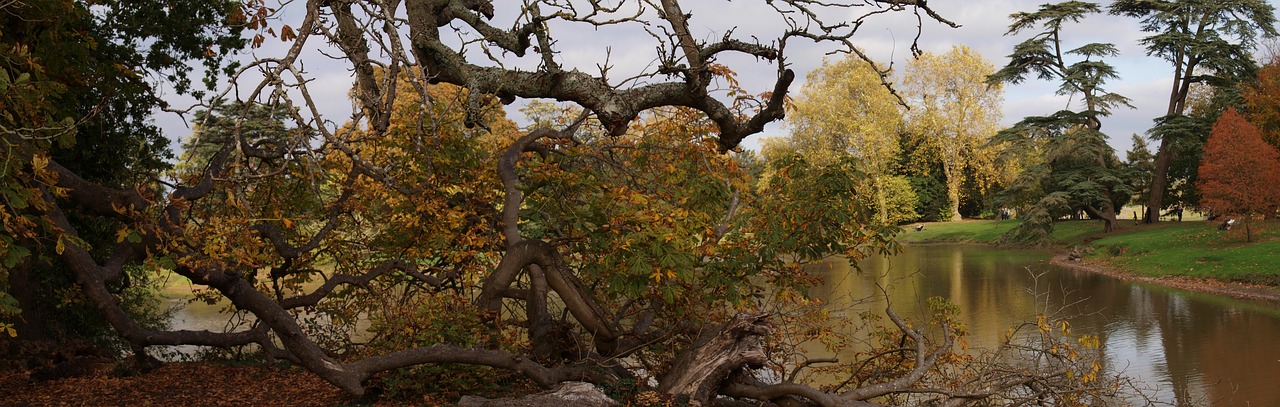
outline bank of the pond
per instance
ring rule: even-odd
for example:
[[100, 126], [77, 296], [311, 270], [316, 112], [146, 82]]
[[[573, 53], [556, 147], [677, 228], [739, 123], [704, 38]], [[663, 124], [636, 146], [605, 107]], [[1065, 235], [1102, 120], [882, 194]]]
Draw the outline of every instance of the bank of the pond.
[[[1218, 223], [1205, 221], [1165, 222], [1149, 225], [1122, 220], [1114, 232], [1104, 233], [1100, 221], [1064, 221], [1055, 225], [1052, 250], [1058, 253], [1052, 261], [1060, 266], [1103, 274], [1122, 279], [1241, 298], [1280, 301], [1280, 226], [1280, 222], [1265, 222], [1254, 226], [1254, 242], [1247, 242], [1242, 228], [1238, 226], [1229, 231], [1218, 230]], [[968, 220], [959, 222], [915, 224], [905, 227], [898, 240], [906, 245], [945, 243], [994, 244], [998, 237], [1018, 224], [1016, 220]], [[1070, 250], [1086, 253], [1082, 259], [1068, 260]]]

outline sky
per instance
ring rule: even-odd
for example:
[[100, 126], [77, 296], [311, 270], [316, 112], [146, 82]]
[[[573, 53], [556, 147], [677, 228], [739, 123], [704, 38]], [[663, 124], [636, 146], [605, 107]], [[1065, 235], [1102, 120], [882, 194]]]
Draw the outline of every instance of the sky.
[[[1139, 42], [1143, 36], [1137, 20], [1099, 14], [1064, 29], [1068, 48], [1092, 42], [1113, 42], [1122, 54], [1106, 60], [1117, 68], [1121, 77], [1107, 85], [1106, 90], [1131, 98], [1134, 109], [1121, 108], [1103, 120], [1103, 129], [1120, 158], [1131, 147], [1131, 134], [1145, 134], [1153, 119], [1165, 113], [1173, 69], [1164, 60], [1147, 56]], [[958, 44], [977, 50], [997, 68], [1004, 65], [1014, 45], [1028, 38], [1030, 33], [1005, 37], [1010, 13], [1034, 10], [1042, 1], [998, 0], [948, 0], [929, 3], [943, 16], [962, 26], [954, 29], [925, 19], [918, 46], [926, 52], [943, 53]], [[606, 59], [611, 63], [610, 78], [624, 78], [654, 65], [654, 40], [639, 25], [619, 30], [602, 30], [585, 25], [552, 25], [563, 66], [597, 73], [599, 64]], [[730, 30], [735, 39], [775, 38], [782, 28], [777, 15], [762, 1], [696, 0], [684, 2], [695, 36], [710, 40], [721, 38]], [[311, 77], [310, 89], [326, 121], [341, 123], [351, 114], [351, 104], [346, 95], [352, 81], [349, 64], [323, 55], [326, 47], [317, 37], [302, 58]], [[877, 15], [858, 31], [853, 43], [879, 62], [903, 69], [909, 61], [911, 40], [916, 34], [916, 18], [910, 13]], [[1003, 124], [1011, 124], [1028, 115], [1045, 115], [1068, 107], [1068, 97], [1055, 95], [1056, 83], [1031, 80], [1005, 87]], [[719, 60], [739, 74], [738, 79], [747, 90], [756, 93], [770, 90], [777, 70], [768, 62], [739, 57]], [[793, 95], [802, 87], [805, 76], [821, 64], [833, 45], [794, 43], [787, 48], [788, 62], [799, 78], [792, 87]], [[157, 123], [176, 143], [190, 134], [189, 124], [173, 113], [159, 113]], [[761, 138], [786, 136], [786, 124], [774, 122], [761, 134], [745, 139], [743, 147], [757, 149]], [[287, 44], [271, 39], [245, 58], [281, 55]], [[513, 2], [499, 0], [495, 26], [509, 26], [514, 14]], [[191, 98], [171, 95], [166, 98], [177, 108], [194, 104]], [[510, 60], [511, 66], [532, 67], [536, 59]], [[251, 88], [247, 77], [231, 94], [242, 94]], [[511, 117], [520, 121], [519, 102], [508, 108]], [[286, 8], [281, 23], [288, 23], [293, 14]], [[851, 11], [865, 13], [866, 7]]]

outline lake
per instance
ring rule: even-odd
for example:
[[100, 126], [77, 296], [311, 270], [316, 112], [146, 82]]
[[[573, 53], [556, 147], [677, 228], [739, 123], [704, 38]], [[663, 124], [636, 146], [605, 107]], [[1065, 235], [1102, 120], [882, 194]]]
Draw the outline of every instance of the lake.
[[[1280, 304], [1270, 302], [1236, 299], [1145, 284], [1126, 282], [1097, 274], [1059, 268], [1048, 263], [1049, 252], [1033, 250], [1004, 250], [962, 245], [924, 245], [907, 247], [903, 253], [889, 257], [878, 256], [860, 261], [861, 272], [849, 266], [847, 260], [837, 257], [811, 267], [811, 271], [823, 276], [827, 283], [810, 294], [830, 300], [832, 309], [840, 309], [856, 299], [866, 299], [879, 293], [877, 283], [884, 286], [896, 310], [905, 315], [923, 315], [923, 300], [933, 296], [946, 297], [961, 308], [960, 320], [968, 325], [970, 348], [995, 348], [1012, 324], [1034, 318], [1038, 304], [1045, 309], [1045, 297], [1037, 301], [1033, 291], [1049, 295], [1050, 308], [1073, 302], [1067, 309], [1074, 335], [1096, 335], [1100, 339], [1106, 366], [1139, 381], [1157, 401], [1182, 405], [1280, 406]], [[883, 299], [873, 305], [863, 304], [856, 309], [883, 309]]]
[[[1158, 401], [1182, 405], [1272, 406], [1280, 403], [1280, 303], [1244, 300], [1118, 280], [1092, 273], [1064, 269], [1048, 264], [1049, 252], [1033, 250], [1001, 250], [978, 246], [946, 245], [907, 246], [906, 251], [893, 257], [873, 257], [860, 262], [861, 273], [839, 257], [810, 267], [811, 272], [823, 276], [827, 284], [814, 288], [811, 295], [829, 300], [832, 310], [883, 310], [877, 283], [886, 287], [890, 299], [902, 315], [924, 315], [922, 300], [934, 296], [946, 297], [961, 308], [960, 320], [968, 326], [970, 348], [995, 348], [1011, 325], [1035, 317], [1037, 304], [1033, 291], [1050, 294], [1050, 304], [1077, 303], [1064, 311], [1076, 316], [1070, 319], [1075, 335], [1097, 335], [1107, 366], [1141, 382]], [[172, 323], [178, 328], [219, 330], [226, 325], [226, 315], [220, 313], [221, 306], [196, 303], [178, 310]], [[854, 299], [870, 299], [874, 302], [851, 305]], [[184, 296], [176, 295], [170, 301], [185, 302]]]

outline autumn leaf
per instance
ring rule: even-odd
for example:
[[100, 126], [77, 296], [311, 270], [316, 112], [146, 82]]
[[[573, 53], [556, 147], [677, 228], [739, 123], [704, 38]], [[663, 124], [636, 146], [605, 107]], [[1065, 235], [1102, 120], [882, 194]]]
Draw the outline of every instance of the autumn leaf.
[[1215, 124], [1205, 145], [1197, 185], [1202, 194], [1201, 204], [1214, 214], [1241, 216], [1246, 228], [1248, 241], [1252, 239], [1251, 219], [1275, 212], [1280, 205], [1280, 152], [1263, 140], [1261, 131], [1232, 108], [1228, 108]]

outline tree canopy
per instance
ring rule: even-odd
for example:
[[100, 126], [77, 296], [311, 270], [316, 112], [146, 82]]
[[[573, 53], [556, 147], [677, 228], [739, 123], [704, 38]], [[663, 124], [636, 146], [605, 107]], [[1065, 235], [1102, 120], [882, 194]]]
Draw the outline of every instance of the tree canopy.
[[991, 184], [997, 176], [994, 160], [998, 146], [987, 143], [998, 130], [999, 121], [1002, 117], [1003, 91], [1000, 85], [988, 86], [985, 79], [994, 72], [994, 67], [973, 49], [963, 46], [953, 46], [948, 52], [940, 54], [924, 53], [910, 64], [903, 81], [908, 100], [913, 109], [907, 113], [908, 131], [924, 148], [916, 154], [927, 155], [941, 163], [951, 207], [951, 220], [960, 220], [961, 188], [966, 180], [966, 169], [978, 175], [975, 181], [982, 188]]
[[[94, 307], [139, 359], [155, 346], [182, 345], [255, 349], [263, 359], [299, 365], [356, 398], [372, 395], [374, 383], [425, 383], [419, 374], [466, 371], [462, 366], [481, 366], [545, 388], [569, 381], [642, 383], [670, 399], [701, 404], [722, 400], [830, 405], [1051, 401], [1086, 404], [1115, 392], [1117, 382], [1099, 376], [1100, 365], [1088, 356], [1098, 343], [1066, 336], [1067, 326], [1043, 317], [985, 358], [966, 358], [955, 352], [965, 333], [946, 301], [932, 300], [928, 320], [911, 321], [886, 308], [870, 349], [828, 367], [849, 379], [831, 389], [796, 379], [795, 372], [814, 364], [774, 335], [836, 347], [850, 339], [805, 291], [817, 281], [803, 266], [835, 253], [854, 261], [871, 253], [892, 251], [895, 228], [872, 220], [859, 174], [875, 177], [885, 164], [857, 154], [817, 162], [797, 153], [762, 162], [735, 152], [743, 139], [782, 117], [795, 74], [788, 67], [787, 44], [803, 40], [871, 62], [853, 43], [864, 21], [892, 11], [955, 26], [924, 3], [889, 0], [836, 2], [774, 1], [762, 5], [780, 18], [765, 41], [720, 26], [710, 36], [679, 1], [600, 3], [531, 1], [502, 9], [485, 0], [294, 2], [285, 14], [256, 2], [180, 2], [164, 8], [130, 2], [46, 2], [101, 31], [79, 51], [118, 50], [73, 68], [106, 78], [153, 78], [192, 93], [189, 63], [204, 64], [217, 91], [200, 95], [195, 133], [172, 179], [159, 179], [161, 166], [126, 160], [107, 177], [94, 177], [90, 147], [130, 133], [137, 120], [77, 127], [73, 141], [64, 126], [98, 117], [88, 103], [62, 107], [60, 97], [104, 94], [114, 104], [110, 81], [81, 84], [86, 92], [70, 92], [76, 75], [41, 82], [40, 58], [6, 58], [3, 87], [5, 240], [0, 247], [6, 265], [39, 256], [76, 284], [75, 298]], [[132, 271], [176, 273], [196, 285], [200, 298], [225, 300], [250, 319], [225, 331], [169, 330], [140, 323], [121, 301]], [[648, 33], [654, 63], [627, 73], [603, 56], [592, 73], [565, 63], [567, 52], [555, 37], [566, 27]], [[306, 67], [337, 60], [353, 72], [351, 117], [333, 118], [319, 112], [315, 79]], [[728, 64], [745, 56], [761, 61], [774, 78], [764, 89], [745, 90]], [[569, 106], [532, 105], [536, 127], [519, 128], [502, 107], [518, 99], [556, 100]], [[226, 63], [224, 55], [239, 46], [278, 40], [288, 45], [272, 56], [264, 46], [241, 66]], [[53, 55], [66, 38], [44, 39], [32, 33], [4, 50], [18, 55], [31, 44], [45, 44]], [[842, 85], [871, 90], [889, 74], [875, 69]], [[137, 99], [158, 100], [151, 84], [139, 81]], [[90, 31], [65, 27], [41, 32], [74, 37]], [[372, 338], [352, 339], [361, 315]], [[15, 24], [46, 21], [47, 13], [15, 17]], [[148, 147], [141, 156], [158, 164], [165, 154]], [[149, 146], [154, 138], [133, 136], [130, 146]], [[315, 48], [323, 49], [321, 62], [303, 60]], [[871, 151], [873, 146], [850, 144], [847, 152]]]
[[877, 214], [875, 220], [883, 224], [893, 224], [914, 219], [914, 194], [903, 188], [904, 180], [895, 176], [897, 160], [902, 151], [897, 138], [903, 127], [903, 108], [894, 92], [880, 83], [883, 74], [875, 64], [851, 55], [840, 60], [828, 61], [809, 75], [807, 82], [793, 101], [787, 121], [792, 130], [786, 139], [788, 146], [813, 165], [826, 166], [847, 160], [854, 166], [850, 169], [870, 180], [864, 189], [867, 205], [874, 208]]
[[1102, 131], [1101, 118], [1110, 115], [1114, 108], [1130, 106], [1128, 98], [1105, 90], [1106, 81], [1118, 78], [1114, 68], [1103, 59], [1117, 55], [1116, 46], [1108, 43], [1089, 43], [1070, 49], [1065, 46], [1062, 32], [1065, 23], [1073, 23], [1102, 10], [1093, 3], [1070, 1], [1040, 6], [1037, 11], [1014, 13], [1007, 36], [1038, 27], [1042, 30], [1016, 46], [1007, 65], [988, 77], [988, 83], [1019, 83], [1034, 73], [1039, 79], [1058, 81], [1058, 94], [1080, 98], [1078, 111], [1070, 107], [1045, 116], [1030, 116], [1004, 131], [994, 139], [1010, 144], [1004, 155], [1034, 154], [1044, 161], [1027, 166], [1012, 186], [1001, 193], [1001, 201], [1007, 206], [1031, 206], [1030, 213], [1020, 225], [1006, 235], [1005, 243], [1024, 245], [1041, 245], [1047, 243], [1054, 221], [1060, 217], [1082, 211], [1105, 222], [1105, 231], [1113, 230], [1117, 212], [1132, 195], [1126, 175]]
[[1245, 222], [1247, 241], [1252, 241], [1252, 220], [1273, 214], [1280, 208], [1280, 152], [1263, 140], [1261, 131], [1233, 108], [1229, 108], [1217, 121], [1205, 146], [1197, 183], [1203, 194], [1201, 204], [1213, 214], [1240, 216]]
[[1156, 152], [1154, 173], [1147, 205], [1152, 208], [1144, 222], [1156, 222], [1165, 206], [1165, 191], [1174, 183], [1169, 172], [1177, 153], [1174, 147], [1183, 138], [1200, 136], [1204, 133], [1189, 132], [1184, 117], [1193, 85], [1202, 83], [1214, 86], [1227, 86], [1252, 77], [1257, 68], [1251, 53], [1260, 36], [1276, 36], [1274, 6], [1262, 0], [1119, 0], [1109, 6], [1110, 13], [1140, 19], [1143, 31], [1151, 34], [1141, 40], [1149, 55], [1159, 57], [1169, 62], [1173, 69], [1173, 80], [1166, 112], [1155, 120], [1156, 125], [1150, 130], [1150, 135], [1161, 141]]

